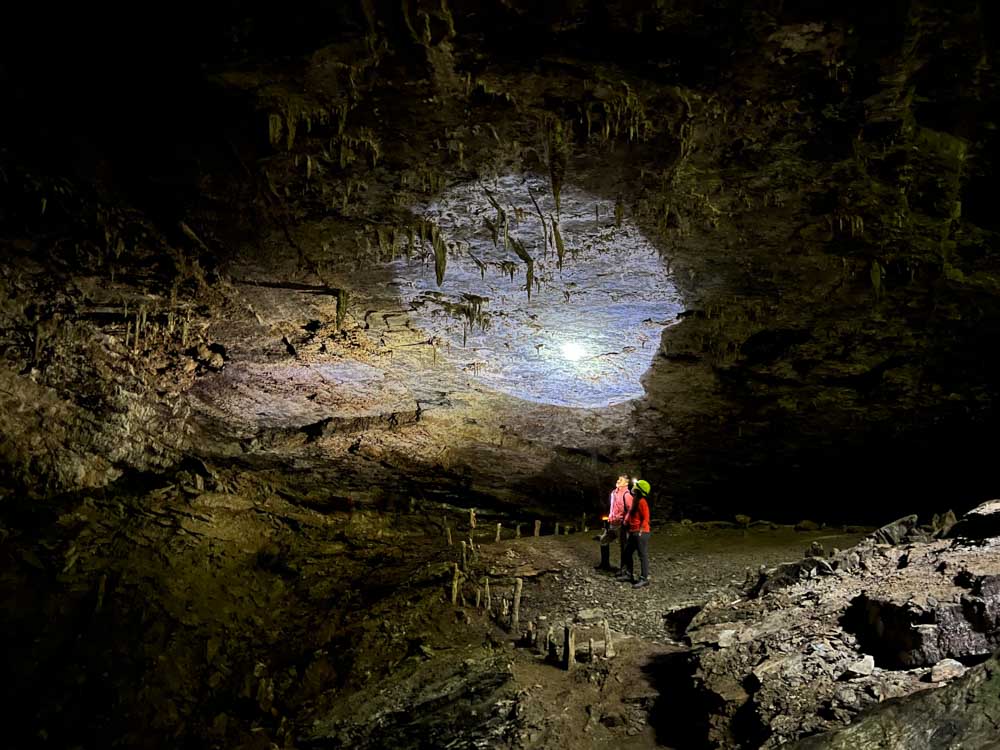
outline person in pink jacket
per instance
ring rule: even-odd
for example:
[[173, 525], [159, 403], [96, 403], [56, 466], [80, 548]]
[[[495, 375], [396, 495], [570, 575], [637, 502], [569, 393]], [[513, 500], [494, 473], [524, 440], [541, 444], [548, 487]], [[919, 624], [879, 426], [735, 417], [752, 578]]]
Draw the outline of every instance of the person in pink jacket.
[[617, 479], [615, 487], [612, 491], [609, 498], [608, 529], [602, 538], [601, 557], [601, 562], [595, 569], [602, 570], [614, 570], [610, 564], [610, 545], [616, 536], [619, 542], [620, 554], [619, 575], [625, 571], [625, 549], [628, 537], [624, 523], [625, 519], [632, 507], [633, 499], [628, 487], [629, 479], [627, 475], [620, 475]]

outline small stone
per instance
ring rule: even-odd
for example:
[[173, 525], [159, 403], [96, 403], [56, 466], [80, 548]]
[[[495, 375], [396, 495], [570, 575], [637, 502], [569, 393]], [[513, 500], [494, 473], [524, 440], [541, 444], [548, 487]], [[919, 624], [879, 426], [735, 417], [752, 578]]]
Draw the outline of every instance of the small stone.
[[604, 618], [604, 614], [601, 610], [594, 608], [579, 610], [575, 618], [578, 623], [585, 624], [590, 624], [599, 621]]
[[735, 640], [736, 630], [729, 629], [720, 631], [717, 637], [717, 643], [720, 648], [728, 648], [732, 646]]
[[865, 655], [862, 659], [853, 663], [847, 667], [846, 673], [852, 677], [862, 677], [872, 675], [875, 666], [874, 657], [870, 655]]
[[859, 701], [857, 693], [851, 688], [844, 686], [840, 686], [834, 689], [834, 695], [837, 700], [844, 705], [850, 707], [855, 707], [859, 705]]
[[930, 675], [930, 682], [945, 682], [961, 676], [965, 673], [966, 668], [962, 663], [950, 658], [946, 658], [936, 663], [932, 669]]

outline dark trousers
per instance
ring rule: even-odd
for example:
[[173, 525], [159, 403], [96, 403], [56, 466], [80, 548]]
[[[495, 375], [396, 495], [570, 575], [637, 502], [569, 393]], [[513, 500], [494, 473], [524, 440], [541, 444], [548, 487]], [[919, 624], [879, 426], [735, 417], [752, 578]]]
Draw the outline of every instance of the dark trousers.
[[[627, 546], [628, 534], [624, 526], [619, 526], [617, 529], [620, 553], [618, 569], [620, 573], [625, 571], [626, 548]], [[611, 543], [610, 539], [607, 544], [601, 544], [601, 567], [606, 569], [611, 568], [610, 561], [610, 551]]]
[[628, 541], [625, 550], [625, 554], [623, 558], [625, 571], [634, 579], [634, 553], [638, 550], [641, 568], [641, 579], [649, 579], [649, 555], [648, 553], [650, 532], [633, 532], [628, 535]]
[[619, 571], [623, 573], [626, 569], [625, 565], [626, 563], [626, 554], [628, 542], [628, 537], [629, 535], [623, 523], [619, 528], [619, 536], [620, 558]]

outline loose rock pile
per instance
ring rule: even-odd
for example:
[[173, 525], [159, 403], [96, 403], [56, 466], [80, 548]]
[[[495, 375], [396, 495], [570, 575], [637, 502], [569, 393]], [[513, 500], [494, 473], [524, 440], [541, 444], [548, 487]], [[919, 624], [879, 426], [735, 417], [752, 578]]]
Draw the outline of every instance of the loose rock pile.
[[[943, 685], [967, 673], [967, 668], [988, 658], [1000, 645], [1000, 540], [991, 534], [1000, 518], [1000, 501], [971, 510], [958, 524], [950, 513], [930, 527], [918, 527], [915, 516], [903, 518], [876, 531], [854, 548], [823, 557], [813, 556], [765, 570], [737, 602], [709, 601], [692, 619], [684, 634], [692, 648], [689, 664], [696, 688], [692, 700], [703, 711], [709, 740], [717, 746], [774, 747], [809, 734], [835, 729], [851, 722], [862, 710], [873, 708], [890, 698], [904, 698]], [[979, 674], [984, 666], [969, 671]]]

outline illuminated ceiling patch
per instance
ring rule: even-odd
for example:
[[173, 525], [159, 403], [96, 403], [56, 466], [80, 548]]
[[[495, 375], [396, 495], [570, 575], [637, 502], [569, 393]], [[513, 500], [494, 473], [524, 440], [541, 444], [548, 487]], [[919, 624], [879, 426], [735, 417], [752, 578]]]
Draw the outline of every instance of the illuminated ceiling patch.
[[569, 186], [563, 187], [559, 217], [546, 181], [536, 177], [510, 176], [487, 183], [470, 183], [453, 188], [433, 202], [413, 209], [426, 223], [425, 242], [417, 242], [417, 251], [393, 264], [401, 295], [410, 308], [412, 320], [440, 343], [439, 354], [486, 387], [534, 402], [577, 407], [603, 407], [643, 395], [640, 379], [657, 351], [662, 331], [683, 307], [658, 251], [616, 205]]

